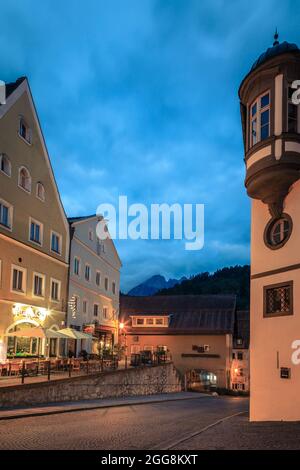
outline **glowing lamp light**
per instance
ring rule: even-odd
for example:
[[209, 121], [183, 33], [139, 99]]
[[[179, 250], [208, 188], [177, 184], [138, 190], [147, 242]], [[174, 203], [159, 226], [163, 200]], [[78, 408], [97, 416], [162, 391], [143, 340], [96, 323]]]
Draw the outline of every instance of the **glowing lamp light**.
[[119, 325], [120, 330], [123, 330], [125, 326], [125, 325], [122, 321]]
[[47, 309], [45, 308], [39, 308], [39, 315], [40, 321], [43, 321], [41, 322], [45, 321], [45, 320], [47, 316]]
[[236, 375], [238, 372], [238, 368], [235, 368], [234, 371]]

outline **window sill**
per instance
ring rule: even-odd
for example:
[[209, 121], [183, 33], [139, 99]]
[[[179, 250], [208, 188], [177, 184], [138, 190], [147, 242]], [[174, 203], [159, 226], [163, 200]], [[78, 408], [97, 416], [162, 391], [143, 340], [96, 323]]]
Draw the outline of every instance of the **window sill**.
[[29, 141], [25, 138], [18, 132], [18, 135], [21, 140], [29, 146], [32, 146], [32, 142]]
[[6, 230], [10, 231], [11, 233], [12, 231], [12, 227], [9, 226], [0, 222], [0, 227], [5, 229]]
[[42, 247], [42, 242], [40, 242], [33, 240], [29, 239], [29, 242], [40, 247]]
[[30, 195], [31, 195], [31, 190], [28, 190], [19, 184], [18, 183], [18, 187], [27, 194]]
[[24, 296], [26, 296], [26, 292], [24, 291], [11, 289], [11, 291], [12, 293]]
[[59, 256], [62, 256], [61, 252], [54, 250], [51, 248], [50, 252], [51, 250], [51, 253], [55, 254]]
[[9, 174], [4, 171], [0, 170], [0, 174], [2, 174], [6, 176], [7, 177], [11, 178], [11, 174]]

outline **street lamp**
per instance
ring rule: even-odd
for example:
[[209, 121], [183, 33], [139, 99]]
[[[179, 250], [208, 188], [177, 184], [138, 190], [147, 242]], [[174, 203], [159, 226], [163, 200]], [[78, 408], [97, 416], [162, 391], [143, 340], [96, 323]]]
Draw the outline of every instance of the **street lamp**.
[[119, 328], [122, 335], [123, 333], [124, 338], [125, 350], [125, 369], [127, 369], [127, 339], [125, 327], [124, 321], [119, 324]]

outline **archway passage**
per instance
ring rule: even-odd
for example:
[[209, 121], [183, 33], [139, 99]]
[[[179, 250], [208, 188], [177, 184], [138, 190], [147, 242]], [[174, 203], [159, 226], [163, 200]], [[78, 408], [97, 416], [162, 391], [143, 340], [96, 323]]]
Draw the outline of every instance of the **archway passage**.
[[193, 369], [186, 372], [185, 376], [186, 386], [187, 390], [192, 391], [199, 391], [199, 392], [216, 390], [218, 385], [217, 375], [213, 372], [207, 370], [199, 369]]

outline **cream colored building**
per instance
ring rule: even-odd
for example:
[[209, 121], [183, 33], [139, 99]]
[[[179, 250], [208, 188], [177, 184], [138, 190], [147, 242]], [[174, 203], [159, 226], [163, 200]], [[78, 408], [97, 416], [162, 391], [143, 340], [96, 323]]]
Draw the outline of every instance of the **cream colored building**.
[[119, 289], [120, 291], [120, 274], [121, 262], [112, 239], [99, 240], [96, 233], [97, 224], [100, 219], [96, 216], [72, 218], [69, 219], [71, 234], [71, 244], [70, 267], [68, 321], [68, 325], [76, 329], [93, 334], [95, 339], [93, 343], [85, 340], [81, 344], [71, 345], [72, 352], [78, 354], [82, 348], [88, 352], [98, 354], [100, 349], [105, 350], [111, 350], [112, 346], [118, 341]]
[[246, 171], [246, 186], [248, 195], [252, 198], [251, 227], [251, 292], [250, 325], [251, 338], [250, 349], [250, 372], [251, 382], [250, 415], [251, 421], [266, 421], [275, 420], [300, 421], [300, 350], [300, 189], [300, 106], [293, 102], [293, 82], [300, 79], [300, 52], [297, 46], [286, 42], [279, 43], [275, 34], [275, 42], [254, 64], [240, 86], [239, 94], [241, 105]]
[[130, 361], [134, 355], [150, 351], [154, 355], [164, 350], [180, 373], [187, 378], [187, 382], [194, 382], [197, 375], [199, 384], [205, 385], [222, 389], [230, 389], [230, 377], [232, 358], [233, 337], [235, 322], [236, 300], [235, 296], [227, 295], [159, 295], [147, 297], [121, 296], [120, 305], [120, 320], [124, 325], [120, 342], [127, 352], [127, 356]]
[[[6, 334], [22, 328], [39, 326], [59, 330], [66, 320], [67, 288], [69, 248], [69, 226], [61, 203], [44, 139], [27, 79], [22, 78], [6, 87], [7, 95], [6, 104], [0, 106], [0, 360], [4, 360], [8, 353], [37, 355], [37, 338], [7, 338]], [[39, 353], [46, 355], [54, 355], [62, 353], [63, 344], [59, 344], [59, 340], [53, 339], [47, 343], [44, 339]]]

